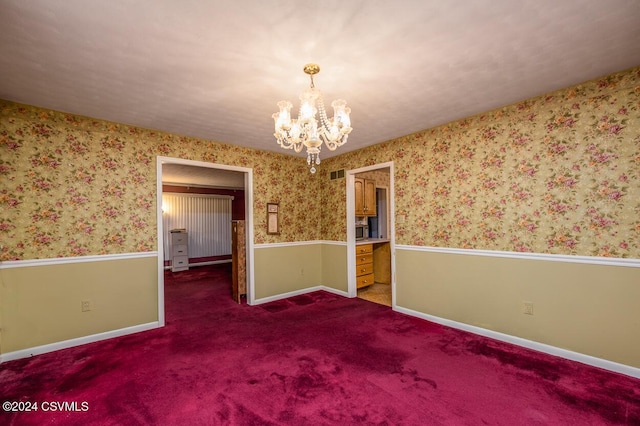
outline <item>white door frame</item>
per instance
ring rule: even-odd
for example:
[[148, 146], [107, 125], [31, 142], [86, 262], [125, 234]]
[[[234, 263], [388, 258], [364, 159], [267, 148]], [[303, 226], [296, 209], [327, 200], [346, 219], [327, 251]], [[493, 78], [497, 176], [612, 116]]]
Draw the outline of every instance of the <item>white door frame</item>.
[[389, 203], [389, 227], [388, 231], [389, 235], [391, 254], [391, 277], [392, 299], [392, 310], [396, 307], [395, 249], [395, 202], [394, 179], [394, 162], [393, 161], [346, 171], [346, 193], [347, 205], [346, 211], [347, 235], [348, 297], [352, 298], [357, 296], [356, 280], [355, 253], [355, 246], [356, 242], [355, 235], [355, 191], [354, 187], [355, 179], [355, 174], [386, 168], [390, 169], [390, 187], [388, 191]]
[[253, 243], [254, 239], [253, 230], [253, 169], [207, 162], [160, 156], [157, 156], [156, 172], [157, 186], [157, 241], [158, 245], [157, 249], [158, 257], [158, 322], [161, 327], [165, 325], [164, 275], [164, 251], [162, 223], [162, 164], [178, 164], [199, 167], [235, 171], [244, 173], [245, 212], [246, 236], [247, 282], [247, 302], [250, 306], [254, 304], [255, 291], [254, 286], [254, 248]]

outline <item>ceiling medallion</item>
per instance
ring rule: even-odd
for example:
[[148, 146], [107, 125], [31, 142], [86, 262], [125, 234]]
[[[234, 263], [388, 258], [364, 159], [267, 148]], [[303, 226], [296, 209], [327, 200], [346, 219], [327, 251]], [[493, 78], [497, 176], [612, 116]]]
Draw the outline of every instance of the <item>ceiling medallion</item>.
[[347, 142], [348, 136], [352, 129], [349, 115], [351, 111], [346, 105], [346, 101], [341, 99], [333, 101], [331, 105], [334, 110], [334, 115], [331, 119], [327, 117], [321, 92], [315, 88], [313, 77], [320, 71], [320, 67], [316, 64], [311, 63], [304, 66], [303, 71], [310, 76], [310, 88], [304, 91], [300, 96], [301, 103], [297, 119], [291, 119], [291, 113], [292, 103], [288, 101], [281, 101], [277, 103], [281, 111], [273, 114], [275, 125], [275, 136], [279, 145], [285, 149], [292, 149], [300, 153], [305, 146], [307, 151], [307, 160], [311, 173], [317, 172], [315, 166], [320, 164], [320, 151], [323, 141], [329, 150], [333, 151]]

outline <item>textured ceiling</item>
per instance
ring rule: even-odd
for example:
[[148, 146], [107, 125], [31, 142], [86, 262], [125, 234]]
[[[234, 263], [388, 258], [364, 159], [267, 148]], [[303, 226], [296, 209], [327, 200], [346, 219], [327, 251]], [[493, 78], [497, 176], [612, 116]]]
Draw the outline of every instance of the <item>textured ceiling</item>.
[[[274, 139], [272, 115], [281, 99], [291, 100], [297, 109], [299, 95], [308, 85], [308, 78], [302, 71], [303, 64], [316, 61], [322, 68], [315, 81], [327, 101], [344, 97], [352, 109], [353, 131], [347, 144], [332, 155], [367, 146], [635, 66], [640, 64], [640, 0], [452, 0], [331, 0], [319, 1], [297, 0], [178, 0], [0, 0], [0, 98], [77, 114], [260, 149], [280, 151]], [[331, 156], [325, 148], [321, 157]]]

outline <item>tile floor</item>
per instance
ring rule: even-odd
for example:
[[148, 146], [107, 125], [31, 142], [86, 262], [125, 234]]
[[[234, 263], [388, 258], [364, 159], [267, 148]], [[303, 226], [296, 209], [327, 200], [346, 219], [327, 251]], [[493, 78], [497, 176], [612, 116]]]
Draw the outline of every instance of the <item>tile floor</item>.
[[392, 306], [391, 286], [390, 284], [374, 283], [373, 285], [359, 289], [358, 289], [357, 293], [358, 297], [376, 303], [388, 306]]

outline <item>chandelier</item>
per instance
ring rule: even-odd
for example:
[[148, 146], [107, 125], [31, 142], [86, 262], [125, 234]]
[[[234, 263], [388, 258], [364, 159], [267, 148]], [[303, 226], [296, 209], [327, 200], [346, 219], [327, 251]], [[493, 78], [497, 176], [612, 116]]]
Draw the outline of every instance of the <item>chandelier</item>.
[[333, 151], [347, 142], [348, 136], [352, 129], [349, 116], [351, 110], [346, 105], [346, 101], [341, 99], [333, 101], [331, 105], [334, 110], [334, 115], [331, 119], [327, 117], [321, 92], [315, 88], [313, 77], [321, 70], [317, 64], [308, 64], [304, 66], [303, 71], [310, 76], [311, 83], [310, 88], [304, 91], [300, 96], [301, 103], [297, 119], [291, 119], [291, 112], [292, 104], [288, 101], [281, 101], [277, 103], [281, 111], [273, 114], [275, 125], [275, 136], [279, 145], [285, 149], [292, 149], [299, 154], [305, 146], [307, 151], [307, 164], [311, 166], [311, 174], [316, 172], [315, 166], [320, 164], [320, 151], [323, 141], [329, 150]]

